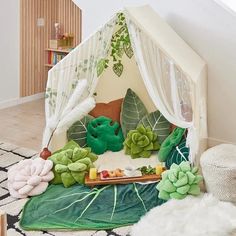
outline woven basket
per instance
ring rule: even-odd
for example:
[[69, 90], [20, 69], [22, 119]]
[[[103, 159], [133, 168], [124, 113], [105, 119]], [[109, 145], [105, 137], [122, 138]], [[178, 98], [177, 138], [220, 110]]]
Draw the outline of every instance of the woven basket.
[[201, 165], [204, 178], [207, 191], [212, 194], [219, 199], [224, 201], [228, 201], [236, 203], [236, 145], [226, 144], [222, 144], [209, 149], [202, 154], [201, 161]]

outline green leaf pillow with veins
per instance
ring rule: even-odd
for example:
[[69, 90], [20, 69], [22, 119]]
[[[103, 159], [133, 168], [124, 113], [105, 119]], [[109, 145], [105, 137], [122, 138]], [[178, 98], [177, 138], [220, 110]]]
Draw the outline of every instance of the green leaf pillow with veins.
[[173, 149], [175, 147], [179, 144], [183, 137], [186, 130], [183, 128], [176, 127], [169, 136], [165, 139], [161, 145], [160, 149], [158, 153], [158, 157], [159, 161], [164, 162], [165, 162]]
[[94, 117], [87, 115], [80, 120], [76, 122], [68, 129], [67, 133], [67, 137], [68, 141], [74, 140], [72, 141], [74, 141], [80, 145], [80, 147], [86, 147], [87, 145], [87, 126], [90, 121], [94, 119]]
[[136, 129], [139, 122], [144, 116], [148, 114], [148, 112], [145, 106], [141, 100], [136, 94], [136, 93], [129, 88], [130, 89], [128, 89], [123, 102], [121, 110], [121, 125], [124, 137], [126, 137], [128, 133], [130, 130], [134, 130]]
[[173, 148], [171, 152], [168, 156], [165, 162], [165, 165], [167, 169], [170, 169], [171, 165], [174, 163], [178, 165], [183, 161], [189, 161], [189, 147], [186, 146], [186, 140], [184, 137], [179, 144]]
[[150, 127], [154, 133], [158, 136], [158, 140], [160, 144], [169, 136], [170, 132], [170, 122], [163, 116], [159, 110], [154, 111], [156, 112], [152, 112], [143, 117], [140, 121], [139, 124], [141, 124], [146, 127]]

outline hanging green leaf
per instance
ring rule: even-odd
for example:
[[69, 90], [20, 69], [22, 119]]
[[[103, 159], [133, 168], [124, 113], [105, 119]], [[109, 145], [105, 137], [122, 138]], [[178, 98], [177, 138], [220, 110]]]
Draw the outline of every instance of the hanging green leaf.
[[98, 78], [103, 72], [105, 68], [106, 69], [108, 66], [108, 64], [109, 60], [107, 59], [103, 59], [105, 58], [101, 59], [98, 61], [97, 68], [97, 74]]
[[134, 56], [134, 51], [133, 50], [130, 42], [126, 43], [125, 42], [123, 46], [125, 54], [130, 58], [132, 58], [133, 54]]
[[122, 75], [123, 71], [123, 67], [124, 67], [122, 63], [120, 62], [117, 63], [113, 65], [113, 70], [115, 74], [119, 77]]

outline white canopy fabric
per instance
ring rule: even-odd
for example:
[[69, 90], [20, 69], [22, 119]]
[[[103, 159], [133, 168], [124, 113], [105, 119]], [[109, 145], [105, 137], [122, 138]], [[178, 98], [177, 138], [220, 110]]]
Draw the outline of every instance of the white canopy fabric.
[[[189, 146], [192, 159], [197, 155], [204, 150], [207, 136], [206, 113], [206, 64], [174, 31], [173, 29], [148, 6], [133, 8], [125, 8], [123, 12], [125, 16], [131, 43], [141, 76], [147, 91], [153, 103], [169, 121], [179, 127], [188, 128], [188, 133], [187, 142]], [[116, 27], [117, 14], [111, 20], [88, 39], [76, 48], [50, 71], [48, 79], [46, 98], [46, 118], [47, 124], [44, 135], [43, 146], [47, 145], [50, 139], [54, 139], [60, 137], [70, 125], [81, 118], [93, 108], [95, 104], [93, 94], [96, 88], [99, 78], [97, 69], [100, 62], [108, 57], [110, 49], [111, 39]]]

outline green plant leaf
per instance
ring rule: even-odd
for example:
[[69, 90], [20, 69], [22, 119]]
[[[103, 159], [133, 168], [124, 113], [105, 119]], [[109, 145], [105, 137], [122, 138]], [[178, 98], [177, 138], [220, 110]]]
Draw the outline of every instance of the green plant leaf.
[[123, 65], [123, 64], [119, 62], [119, 63], [114, 64], [113, 66], [113, 70], [115, 74], [119, 77], [122, 75], [124, 66]]
[[132, 58], [134, 54], [134, 52], [132, 48], [130, 41], [129, 43], [124, 43], [123, 48], [124, 46], [124, 51], [128, 58]]
[[143, 117], [142, 118], [139, 123], [140, 124], [141, 124], [145, 127], [149, 126], [152, 130], [158, 137], [158, 142], [161, 143], [169, 136], [170, 132], [170, 122], [160, 113], [161, 112], [157, 110], [157, 111], [150, 113]]
[[130, 89], [128, 89], [122, 105], [121, 114], [121, 125], [124, 136], [126, 137], [128, 132], [131, 130], [135, 130], [140, 120], [148, 113], [146, 108], [142, 101], [141, 100], [135, 93], [135, 92]]
[[94, 119], [94, 117], [93, 117], [89, 115], [86, 116], [80, 120], [76, 122], [68, 129], [67, 133], [67, 137], [68, 141], [73, 140], [81, 146], [79, 147], [86, 147], [86, 140], [87, 130], [87, 126], [90, 121]]
[[102, 74], [104, 70], [107, 66], [107, 59], [100, 59], [97, 64], [97, 75], [98, 77]]
[[26, 230], [45, 230], [52, 229], [77, 230], [84, 230], [88, 229], [93, 230], [110, 229], [133, 224], [139, 221], [142, 216], [148, 211], [157, 205], [161, 205], [165, 201], [158, 199], [158, 192], [156, 189], [156, 183], [146, 185], [134, 184], [107, 186], [92, 189], [88, 187], [80, 185], [75, 185], [67, 189], [60, 185], [50, 185], [44, 194], [34, 197], [32, 197], [26, 204], [24, 208], [20, 223], [21, 227]]

